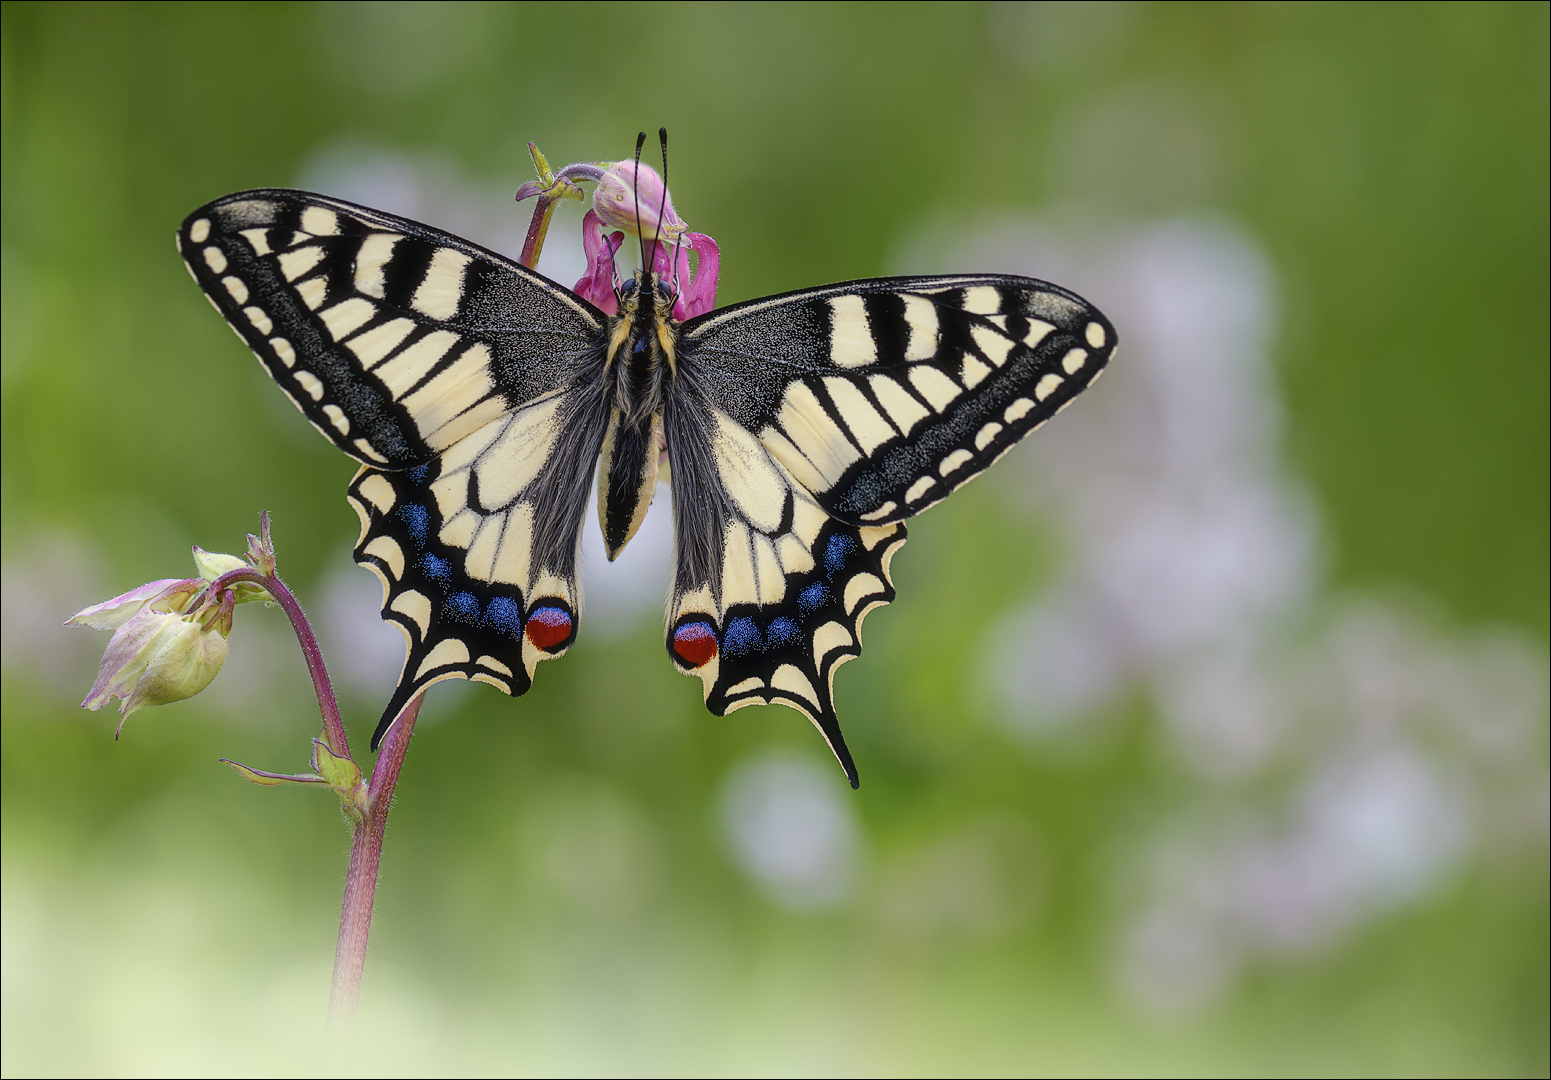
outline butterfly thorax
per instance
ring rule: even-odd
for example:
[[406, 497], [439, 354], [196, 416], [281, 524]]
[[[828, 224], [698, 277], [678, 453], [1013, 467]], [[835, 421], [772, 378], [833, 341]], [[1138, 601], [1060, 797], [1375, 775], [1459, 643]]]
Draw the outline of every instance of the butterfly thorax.
[[671, 316], [672, 298], [654, 275], [645, 271], [639, 278], [626, 283], [621, 293], [619, 313], [609, 327], [606, 376], [614, 382], [614, 403], [598, 466], [599, 518], [610, 560], [614, 559], [643, 521], [655, 488], [662, 437], [662, 416], [667, 391], [676, 371], [676, 325]]

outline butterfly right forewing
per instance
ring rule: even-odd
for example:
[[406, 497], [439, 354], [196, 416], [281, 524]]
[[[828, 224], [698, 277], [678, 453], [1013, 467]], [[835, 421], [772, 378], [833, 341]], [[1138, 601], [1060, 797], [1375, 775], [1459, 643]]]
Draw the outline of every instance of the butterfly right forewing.
[[735, 306], [686, 323], [681, 351], [706, 391], [770, 450], [834, 516], [863, 525], [902, 520], [934, 504], [973, 477], [1065, 405], [1102, 371], [1115, 347], [1115, 330], [1104, 316], [1076, 295], [1046, 282], [1003, 275], [884, 279], [829, 286]]

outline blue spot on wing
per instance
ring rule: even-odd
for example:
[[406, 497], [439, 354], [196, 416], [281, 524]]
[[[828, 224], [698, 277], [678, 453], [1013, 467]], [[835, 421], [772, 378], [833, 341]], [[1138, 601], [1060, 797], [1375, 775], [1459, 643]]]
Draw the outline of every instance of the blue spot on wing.
[[731, 621], [723, 637], [722, 647], [725, 654], [730, 657], [745, 655], [762, 648], [763, 644], [759, 630], [753, 619], [748, 617], [741, 617]]
[[407, 471], [406, 475], [411, 482], [418, 485], [423, 484], [427, 477], [429, 472], [429, 465], [425, 464]]
[[451, 565], [448, 561], [430, 553], [426, 553], [421, 557], [420, 564], [427, 577], [437, 584], [446, 587], [450, 586], [452, 579], [452, 570]]
[[478, 601], [472, 593], [465, 591], [454, 594], [447, 601], [450, 613], [460, 621], [468, 623], [478, 623], [480, 613]]
[[511, 599], [499, 597], [490, 601], [486, 611], [485, 622], [491, 627], [514, 638], [519, 638], [522, 632], [522, 614], [521, 607]]
[[856, 542], [849, 536], [838, 534], [831, 536], [825, 548], [824, 561], [826, 576], [832, 579], [843, 569], [846, 562], [857, 548]]
[[801, 634], [798, 626], [792, 619], [784, 617], [777, 617], [770, 625], [767, 632], [767, 641], [769, 645], [774, 647], [785, 646], [797, 640]]
[[829, 589], [821, 582], [815, 582], [803, 590], [798, 596], [798, 606], [801, 613], [805, 616], [811, 615], [825, 605], [830, 599]]
[[400, 510], [400, 515], [405, 524], [411, 538], [417, 547], [423, 549], [427, 544], [429, 537], [429, 526], [430, 518], [428, 510], [422, 505], [411, 503], [405, 503]]

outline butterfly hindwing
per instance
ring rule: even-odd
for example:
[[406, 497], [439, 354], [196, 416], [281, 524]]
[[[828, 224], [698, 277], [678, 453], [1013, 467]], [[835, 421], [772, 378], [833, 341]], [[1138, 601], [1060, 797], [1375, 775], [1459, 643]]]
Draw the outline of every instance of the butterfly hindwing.
[[581, 615], [576, 573], [578, 541], [587, 505], [590, 472], [599, 453], [606, 416], [604, 391], [595, 381], [541, 399], [490, 423], [459, 441], [428, 465], [393, 473], [364, 466], [351, 483], [348, 496], [363, 523], [354, 558], [377, 573], [384, 587], [383, 615], [405, 633], [408, 654], [399, 684], [383, 716], [373, 744], [412, 697], [442, 679], [463, 678], [489, 683], [516, 697], [528, 690], [537, 662], [563, 653], [574, 639]]
[[981, 276], [883, 279], [842, 284], [749, 302], [686, 323], [680, 350], [708, 394], [757, 437], [832, 515], [859, 525], [900, 521], [932, 505], [975, 476], [1081, 392], [1102, 370], [1116, 346], [1114, 329], [1103, 315], [1067, 290], [1025, 277]]
[[840, 664], [861, 654], [861, 625], [868, 612], [895, 597], [888, 564], [907, 536], [903, 523], [861, 527], [833, 517], [753, 434], [692, 390], [674, 396], [664, 421], [673, 478], [675, 569], [667, 632], [668, 653], [680, 670], [702, 678], [707, 708], [719, 716], [747, 705], [781, 702], [805, 714], [825, 737], [854, 786], [858, 775], [840, 732], [833, 699], [833, 675]]
[[220, 198], [189, 215], [178, 232], [178, 244], [189, 271], [221, 314], [313, 425], [350, 456], [383, 469], [413, 468], [514, 407], [561, 388], [575, 378], [578, 356], [596, 348], [603, 329], [603, 315], [569, 291], [491, 252], [428, 226], [319, 195], [287, 190], [255, 190]]

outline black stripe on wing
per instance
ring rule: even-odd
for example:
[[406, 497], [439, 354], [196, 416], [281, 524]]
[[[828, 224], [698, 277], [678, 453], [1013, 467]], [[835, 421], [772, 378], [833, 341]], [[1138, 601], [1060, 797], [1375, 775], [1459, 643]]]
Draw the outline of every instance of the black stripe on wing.
[[584, 301], [547, 279], [482, 248], [424, 225], [320, 195], [284, 190], [256, 190], [220, 198], [189, 215], [176, 236], [191, 276], [310, 422], [345, 452], [368, 464], [389, 470], [413, 467], [508, 410], [564, 386], [588, 356], [601, 350], [604, 316]]
[[1064, 289], [1032, 279], [1004, 276], [888, 279], [847, 283], [743, 304], [693, 320], [684, 329], [679, 362], [708, 399], [751, 431], [832, 515], [858, 525], [899, 521], [929, 507], [978, 474], [1087, 387], [1106, 366], [1117, 342], [1113, 327], [1098, 310]]

